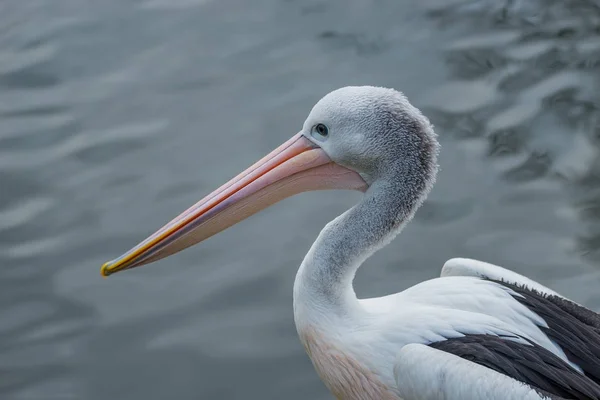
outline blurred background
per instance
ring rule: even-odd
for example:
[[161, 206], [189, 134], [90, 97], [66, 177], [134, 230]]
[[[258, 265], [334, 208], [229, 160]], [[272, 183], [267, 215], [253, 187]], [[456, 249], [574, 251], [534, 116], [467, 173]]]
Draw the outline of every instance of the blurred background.
[[383, 85], [399, 89], [434, 122], [442, 144], [439, 182], [411, 225], [392, 244], [368, 260], [357, 276], [356, 289], [360, 297], [384, 295], [437, 276], [445, 260], [459, 256], [483, 259], [521, 272], [596, 310], [600, 310], [600, 6], [599, 0], [412, 0], [218, 0], [3, 0], [0, 4], [0, 398], [8, 400], [63, 399], [330, 399], [296, 336], [292, 312], [292, 285], [299, 263], [323, 226], [359, 199], [357, 192], [321, 192], [302, 194], [278, 204], [198, 246], [156, 264], [102, 280], [99, 265], [124, 251], [298, 131], [313, 104], [329, 91], [345, 85]]

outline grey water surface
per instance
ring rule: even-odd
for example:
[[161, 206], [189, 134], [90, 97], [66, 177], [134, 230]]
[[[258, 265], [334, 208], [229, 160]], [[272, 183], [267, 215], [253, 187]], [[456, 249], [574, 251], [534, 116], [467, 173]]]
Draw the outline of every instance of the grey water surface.
[[294, 0], [5, 0], [0, 3], [0, 398], [5, 400], [96, 399], [330, 399], [296, 337], [292, 313], [292, 285], [298, 265], [321, 228], [360, 198], [358, 192], [309, 192], [284, 201], [200, 245], [155, 264], [102, 280], [99, 268], [298, 131], [313, 104], [327, 92], [341, 86], [365, 84], [391, 86], [401, 90], [432, 119], [442, 143], [441, 172], [435, 189], [411, 225], [393, 243], [369, 260], [357, 275], [356, 291], [362, 297], [392, 293], [437, 275], [446, 259], [461, 256], [486, 260], [521, 272], [596, 310], [600, 310], [600, 7], [598, 0], [522, 1]]

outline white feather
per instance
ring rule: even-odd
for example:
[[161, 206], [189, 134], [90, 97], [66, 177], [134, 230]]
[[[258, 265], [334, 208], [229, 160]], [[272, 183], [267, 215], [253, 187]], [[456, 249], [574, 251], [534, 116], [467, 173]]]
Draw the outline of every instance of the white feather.
[[472, 259], [462, 258], [454, 258], [447, 261], [444, 265], [441, 272], [441, 277], [456, 276], [472, 276], [504, 281], [509, 283], [521, 285], [547, 295], [554, 295], [564, 298], [563, 296], [537, 282], [515, 272], [490, 263], [485, 262]]
[[451, 354], [418, 344], [410, 344], [403, 347], [398, 354], [394, 368], [395, 377], [400, 396], [405, 400], [551, 400], [546, 397], [540, 395], [530, 387], [518, 381], [483, 366], [478, 365]]

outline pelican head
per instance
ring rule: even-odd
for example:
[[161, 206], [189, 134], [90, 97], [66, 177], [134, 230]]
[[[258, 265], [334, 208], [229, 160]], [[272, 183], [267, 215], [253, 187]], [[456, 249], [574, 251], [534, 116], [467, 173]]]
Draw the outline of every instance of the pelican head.
[[300, 132], [259, 161], [175, 218], [145, 240], [118, 258], [104, 264], [101, 271], [104, 276], [150, 263], [173, 254], [202, 241], [267, 207], [287, 197], [305, 191], [331, 189], [350, 189], [364, 192], [384, 185], [412, 198], [423, 197], [432, 185], [436, 174], [438, 145], [435, 134], [428, 120], [398, 91], [381, 87], [362, 86], [341, 88], [326, 95], [313, 107]]

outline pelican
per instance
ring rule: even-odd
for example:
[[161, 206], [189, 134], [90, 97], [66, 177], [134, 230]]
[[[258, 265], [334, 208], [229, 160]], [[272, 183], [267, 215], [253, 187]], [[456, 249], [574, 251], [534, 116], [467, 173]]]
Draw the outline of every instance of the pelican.
[[458, 258], [446, 261], [439, 277], [418, 284], [399, 293], [377, 298], [358, 299], [352, 287], [356, 271], [371, 254], [389, 243], [412, 218], [434, 184], [437, 172], [438, 141], [430, 121], [399, 92], [388, 88], [365, 86], [341, 88], [326, 95], [313, 107], [299, 132], [271, 153], [165, 225], [131, 250], [101, 267], [104, 276], [157, 261], [204, 240], [284, 198], [308, 190], [343, 189], [363, 191], [361, 201], [326, 225], [299, 266], [293, 289], [294, 318], [298, 335], [320, 378], [336, 398], [353, 400], [440, 399], [600, 399], [600, 316], [536, 282], [504, 268], [475, 260]]

